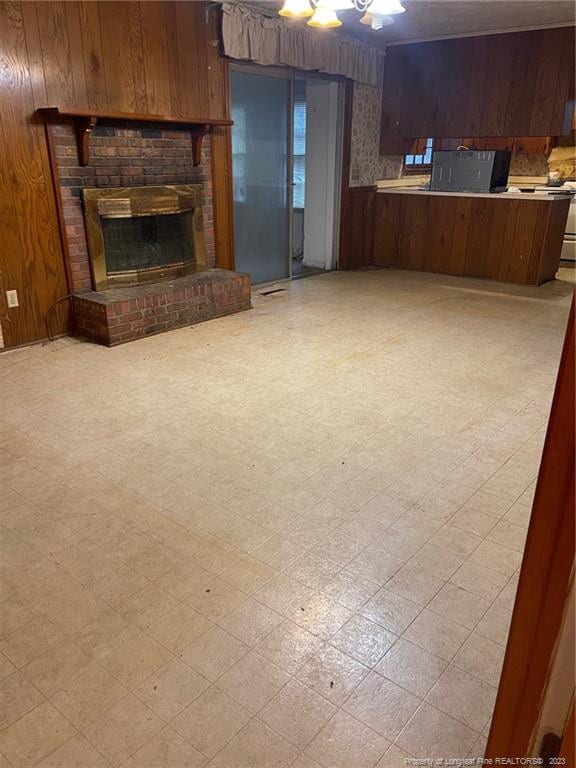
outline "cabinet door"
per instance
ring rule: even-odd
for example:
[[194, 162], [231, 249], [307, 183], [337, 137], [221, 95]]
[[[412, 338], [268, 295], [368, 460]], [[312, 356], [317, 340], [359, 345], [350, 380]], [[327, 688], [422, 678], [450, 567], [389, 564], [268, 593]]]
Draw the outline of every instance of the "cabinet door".
[[518, 137], [515, 139], [514, 150], [517, 154], [545, 154], [548, 149], [548, 137]]
[[514, 138], [486, 138], [485, 141], [485, 149], [490, 150], [505, 150], [512, 151], [514, 144]]
[[440, 139], [436, 139], [434, 145], [435, 149], [444, 150], [455, 150], [464, 143], [461, 138], [442, 138]]
[[464, 138], [462, 141], [463, 146], [464, 146], [471, 150], [476, 150], [480, 151], [486, 149], [486, 139], [481, 137], [472, 137], [470, 138]]

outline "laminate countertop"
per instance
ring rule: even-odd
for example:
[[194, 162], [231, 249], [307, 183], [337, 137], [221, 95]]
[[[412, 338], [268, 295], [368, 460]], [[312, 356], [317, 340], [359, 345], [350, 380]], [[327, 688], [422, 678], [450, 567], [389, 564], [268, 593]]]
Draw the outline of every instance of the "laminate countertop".
[[459, 192], [452, 192], [432, 190], [425, 190], [412, 187], [381, 187], [376, 190], [378, 194], [390, 194], [411, 195], [444, 197], [467, 198], [488, 198], [494, 200], [512, 200], [553, 202], [571, 199], [571, 195], [544, 192], [524, 193], [513, 192], [491, 193]]

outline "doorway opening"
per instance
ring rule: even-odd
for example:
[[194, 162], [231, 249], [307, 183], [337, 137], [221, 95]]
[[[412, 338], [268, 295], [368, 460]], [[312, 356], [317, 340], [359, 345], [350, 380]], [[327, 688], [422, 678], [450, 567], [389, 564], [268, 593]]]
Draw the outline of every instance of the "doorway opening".
[[335, 225], [338, 218], [339, 204], [340, 126], [340, 90], [338, 82], [323, 78], [294, 77], [293, 94], [292, 191], [291, 276], [297, 278], [318, 274], [334, 269], [336, 265], [337, 230]]
[[336, 268], [338, 244], [342, 139], [342, 85], [340, 81], [323, 77], [311, 77], [285, 69], [252, 65], [233, 64], [231, 68], [233, 185], [236, 270], [250, 273], [254, 285], [317, 274]]

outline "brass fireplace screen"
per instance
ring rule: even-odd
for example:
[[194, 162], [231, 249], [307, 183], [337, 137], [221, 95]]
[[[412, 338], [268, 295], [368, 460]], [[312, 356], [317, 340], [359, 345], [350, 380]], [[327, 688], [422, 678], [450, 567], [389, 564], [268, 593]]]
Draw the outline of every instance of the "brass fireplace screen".
[[117, 285], [131, 285], [184, 275], [205, 268], [202, 211], [202, 184], [180, 185], [98, 189], [92, 188], [83, 190], [86, 227], [93, 284], [95, 290], [101, 290]]

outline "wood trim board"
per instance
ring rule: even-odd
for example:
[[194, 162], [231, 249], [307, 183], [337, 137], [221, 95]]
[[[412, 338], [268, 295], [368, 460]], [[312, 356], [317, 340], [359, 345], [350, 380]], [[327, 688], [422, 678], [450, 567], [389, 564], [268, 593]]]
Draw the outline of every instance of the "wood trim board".
[[574, 434], [575, 412], [575, 310], [573, 297], [547, 431], [507, 645], [497, 698], [485, 755], [488, 759], [525, 757], [531, 755], [532, 741], [547, 684], [548, 676], [568, 597], [575, 553], [575, 439]]

